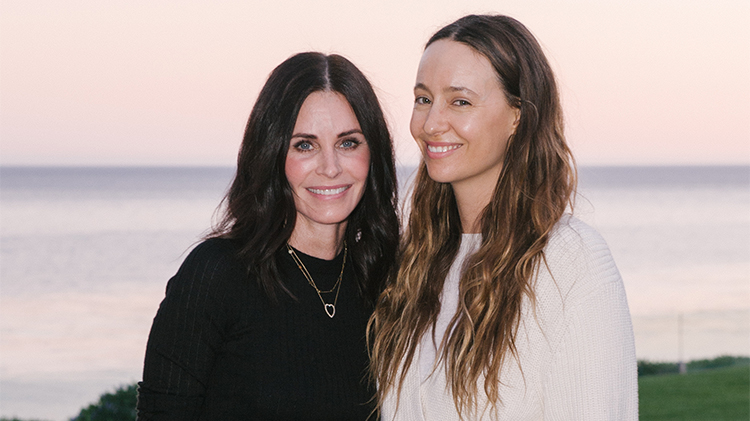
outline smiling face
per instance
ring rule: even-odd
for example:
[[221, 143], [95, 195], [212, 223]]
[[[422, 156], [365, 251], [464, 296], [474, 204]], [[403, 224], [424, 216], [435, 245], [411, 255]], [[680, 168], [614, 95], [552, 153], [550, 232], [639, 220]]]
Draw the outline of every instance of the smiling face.
[[297, 215], [294, 235], [314, 235], [322, 229], [334, 228], [343, 233], [347, 219], [362, 197], [369, 171], [370, 151], [355, 114], [346, 99], [340, 93], [321, 91], [308, 95], [299, 112], [290, 142], [285, 165], [286, 178], [293, 191]]
[[423, 54], [418, 70], [415, 88], [415, 102], [410, 127], [412, 135], [421, 149], [430, 177], [438, 182], [451, 183], [454, 189], [467, 190], [483, 196], [494, 190], [501, 171], [508, 139], [514, 133], [520, 113], [518, 109], [511, 107], [489, 60], [465, 44], [449, 40], [439, 40], [429, 45]]

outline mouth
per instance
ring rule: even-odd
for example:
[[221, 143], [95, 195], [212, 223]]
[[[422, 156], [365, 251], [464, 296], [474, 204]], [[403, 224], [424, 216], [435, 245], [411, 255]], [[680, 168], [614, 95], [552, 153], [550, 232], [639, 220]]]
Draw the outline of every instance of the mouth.
[[427, 150], [432, 153], [442, 153], [457, 149], [463, 145], [449, 145], [445, 146], [427, 145]]
[[349, 185], [333, 188], [307, 188], [308, 191], [315, 194], [326, 196], [331, 196], [343, 193], [345, 191], [351, 186]]

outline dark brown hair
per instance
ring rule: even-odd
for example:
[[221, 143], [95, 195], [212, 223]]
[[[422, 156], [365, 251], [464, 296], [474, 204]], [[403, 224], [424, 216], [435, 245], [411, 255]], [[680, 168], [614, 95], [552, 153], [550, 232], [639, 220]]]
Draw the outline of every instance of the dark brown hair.
[[261, 91], [250, 115], [238, 157], [235, 178], [224, 200], [224, 215], [211, 235], [234, 239], [242, 243], [242, 254], [249, 272], [272, 299], [281, 291], [289, 294], [279, 276], [275, 253], [285, 246], [295, 226], [296, 212], [293, 195], [285, 174], [285, 161], [294, 126], [300, 109], [306, 98], [313, 92], [330, 91], [343, 95], [351, 106], [362, 130], [370, 151], [369, 173], [362, 199], [349, 217], [345, 235], [360, 291], [367, 300], [374, 301], [387, 274], [394, 264], [399, 230], [396, 211], [397, 187], [392, 140], [376, 95], [367, 79], [357, 67], [344, 57], [313, 52], [306, 52], [292, 56], [274, 69]]

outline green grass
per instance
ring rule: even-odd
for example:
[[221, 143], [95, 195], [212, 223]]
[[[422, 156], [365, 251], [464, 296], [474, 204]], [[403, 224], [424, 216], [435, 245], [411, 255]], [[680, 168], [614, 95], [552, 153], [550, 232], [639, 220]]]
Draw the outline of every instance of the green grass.
[[737, 420], [746, 421], [750, 420], [750, 366], [742, 365], [695, 372], [682, 375], [671, 374], [644, 376], [639, 378], [640, 420], [644, 421], [649, 420]]
[[[714, 359], [692, 361], [687, 365], [688, 373], [683, 375], [674, 374], [678, 369], [677, 363], [638, 361], [639, 376], [640, 420], [678, 420], [682, 421], [701, 420], [721, 421], [726, 420], [735, 420], [746, 421], [750, 420], [750, 357], [740, 357], [723, 356]], [[102, 395], [98, 402], [82, 409], [79, 415], [70, 421], [100, 421], [131, 420], [135, 419], [136, 384], [119, 387], [115, 392]], [[0, 418], [0, 421], [23, 421], [18, 419]]]

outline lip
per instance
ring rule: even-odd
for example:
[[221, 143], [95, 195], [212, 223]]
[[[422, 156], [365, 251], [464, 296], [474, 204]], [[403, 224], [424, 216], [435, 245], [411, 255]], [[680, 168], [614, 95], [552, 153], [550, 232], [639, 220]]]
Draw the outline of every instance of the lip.
[[446, 157], [452, 154], [461, 147], [464, 146], [460, 143], [438, 142], [431, 142], [425, 141], [425, 146], [424, 151], [427, 156], [431, 159], [438, 159]]
[[306, 187], [306, 190], [315, 196], [320, 198], [331, 199], [337, 198], [343, 196], [349, 189], [353, 185], [349, 184], [344, 185], [328, 186], [318, 186]]

